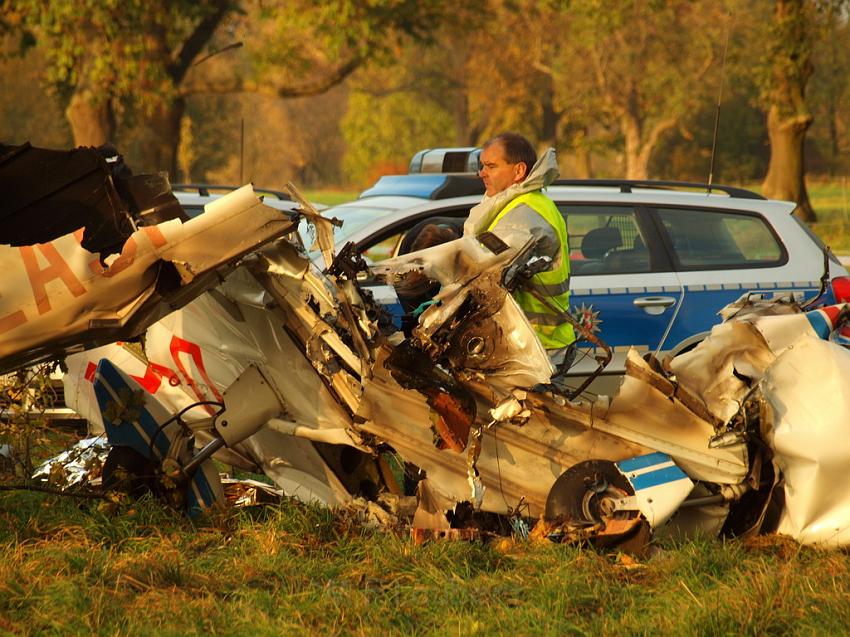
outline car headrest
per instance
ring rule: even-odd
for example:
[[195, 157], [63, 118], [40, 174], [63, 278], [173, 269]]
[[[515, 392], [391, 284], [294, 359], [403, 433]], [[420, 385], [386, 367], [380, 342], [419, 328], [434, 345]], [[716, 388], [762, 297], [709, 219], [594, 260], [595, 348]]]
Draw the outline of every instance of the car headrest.
[[463, 228], [464, 218], [459, 218], [443, 216], [433, 216], [422, 220], [415, 225], [410, 229], [402, 240], [398, 253], [400, 255], [404, 255], [410, 253], [416, 240], [424, 228], [429, 225], [435, 225], [450, 228], [459, 237], [463, 235]]
[[602, 259], [609, 251], [622, 246], [622, 237], [619, 229], [615, 227], [602, 227], [590, 230], [582, 239], [581, 246], [581, 251], [584, 257], [590, 259]]

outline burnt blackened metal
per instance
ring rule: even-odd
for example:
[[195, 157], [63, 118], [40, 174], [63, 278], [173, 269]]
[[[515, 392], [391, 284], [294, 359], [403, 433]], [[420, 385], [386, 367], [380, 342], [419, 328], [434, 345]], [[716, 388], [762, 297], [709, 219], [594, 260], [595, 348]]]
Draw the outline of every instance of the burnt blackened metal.
[[0, 146], [0, 190], [3, 194], [3, 203], [0, 209], [0, 243], [16, 246], [43, 244], [84, 227], [80, 245], [90, 252], [100, 254], [101, 262], [108, 255], [121, 252], [122, 246], [138, 225], [149, 225], [176, 218], [186, 219], [181, 207], [172, 194], [165, 174], [133, 176], [112, 147], [82, 148], [66, 151], [36, 148], [27, 143], [20, 146]]
[[465, 449], [469, 438], [470, 428], [476, 417], [476, 405], [474, 397], [449, 374], [438, 367], [427, 353], [418, 348], [408, 338], [395, 348], [385, 362], [385, 366], [399, 385], [407, 389], [414, 389], [424, 394], [431, 409], [431, 417], [436, 436], [437, 448], [447, 448], [460, 452]]
[[61, 151], [36, 148], [27, 143], [18, 147], [0, 146], [0, 190], [3, 194], [2, 216], [0, 216], [0, 242], [15, 246], [42, 244], [85, 227], [81, 243], [86, 250], [103, 256], [119, 252], [123, 243], [135, 229], [126, 205], [122, 200], [112, 183], [112, 172], [104, 159], [94, 148], [80, 148], [68, 151]]
[[481, 281], [482, 285], [469, 295], [464, 306], [452, 322], [437, 333], [434, 338], [445, 339], [447, 359], [453, 369], [467, 369], [485, 371], [495, 371], [504, 363], [496, 354], [505, 341], [504, 329], [511, 329], [492, 318], [501, 309], [505, 301], [506, 291], [498, 285], [488, 286], [485, 281]]

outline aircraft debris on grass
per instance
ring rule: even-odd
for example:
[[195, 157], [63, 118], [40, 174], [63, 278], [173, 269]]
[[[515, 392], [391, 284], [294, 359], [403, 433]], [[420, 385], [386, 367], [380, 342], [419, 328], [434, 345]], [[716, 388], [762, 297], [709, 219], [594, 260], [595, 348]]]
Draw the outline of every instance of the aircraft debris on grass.
[[[513, 531], [539, 518], [535, 532], [556, 540], [639, 547], [653, 536], [696, 532], [733, 535], [777, 531], [804, 542], [843, 547], [850, 542], [850, 493], [844, 468], [850, 460], [846, 382], [850, 368], [848, 309], [844, 305], [802, 308], [797, 302], [743, 298], [725, 310], [725, 320], [696, 349], [664, 361], [630, 352], [622, 385], [614, 397], [577, 395], [551, 383], [554, 369], [511, 293], [530, 266], [523, 249], [494, 251], [467, 237], [382, 264], [380, 273], [390, 280], [424, 269], [444, 286], [408, 333], [400, 332], [357, 282], [366, 265], [353, 250], [334, 251], [331, 225], [291, 188], [301, 207], [289, 213], [265, 207], [249, 185], [219, 199], [195, 219], [146, 215], [144, 196], [130, 204], [101, 153], [77, 150], [94, 181], [83, 191], [66, 190], [54, 173], [50, 193], [39, 193], [37, 210], [48, 216], [56, 192], [85, 202], [108, 202], [107, 208], [80, 210], [57, 231], [33, 217], [27, 246], [14, 240], [32, 202], [20, 195], [12, 212], [0, 218], [0, 257], [7, 275], [0, 297], [0, 368], [6, 371], [48, 358], [68, 356], [66, 400], [106, 434], [111, 448], [103, 471], [106, 485], [124, 475], [194, 513], [226, 501], [214, 459], [268, 475], [285, 494], [332, 505], [376, 501], [405, 493], [389, 463], [397, 457], [416, 473], [418, 504], [412, 523], [421, 537], [461, 536], [480, 511], [502, 517]], [[313, 223], [325, 263], [322, 271], [289, 236], [303, 217]], [[7, 185], [2, 173], [37, 149], [0, 149], [0, 184]], [[106, 224], [111, 238], [95, 244], [85, 238]], [[125, 343], [140, 336], [142, 347]], [[31, 187], [44, 175], [33, 173]]]

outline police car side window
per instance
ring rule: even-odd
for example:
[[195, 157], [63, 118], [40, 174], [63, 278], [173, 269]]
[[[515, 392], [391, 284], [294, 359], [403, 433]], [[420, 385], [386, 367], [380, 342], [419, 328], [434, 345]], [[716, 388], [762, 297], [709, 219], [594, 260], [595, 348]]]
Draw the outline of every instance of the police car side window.
[[783, 257], [782, 247], [760, 216], [723, 211], [706, 211], [682, 209], [658, 209], [658, 215], [669, 236], [676, 258], [683, 269], [762, 267], [781, 263]]
[[380, 241], [361, 251], [361, 255], [366, 259], [367, 263], [372, 264], [376, 263], [393, 256], [395, 249], [401, 238], [401, 233], [397, 233]]
[[617, 274], [649, 272], [651, 267], [649, 251], [636, 219], [636, 213], [633, 208], [624, 206], [597, 206], [564, 204], [560, 209], [566, 216], [570, 248], [571, 275]]

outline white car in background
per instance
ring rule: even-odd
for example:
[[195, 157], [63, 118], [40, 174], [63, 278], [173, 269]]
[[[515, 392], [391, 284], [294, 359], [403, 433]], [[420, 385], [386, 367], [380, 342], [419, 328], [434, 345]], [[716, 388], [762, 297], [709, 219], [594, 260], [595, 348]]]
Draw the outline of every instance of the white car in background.
[[[196, 216], [202, 212], [205, 205], [230, 192], [237, 190], [238, 186], [219, 185], [200, 183], [190, 183], [186, 184], [171, 184], [172, 192], [187, 214], [191, 218]], [[292, 211], [298, 207], [297, 203], [293, 202], [288, 194], [280, 191], [260, 188], [255, 188], [254, 192], [263, 197], [263, 202], [270, 207], [285, 211]], [[317, 205], [317, 209], [324, 209], [322, 205]]]
[[[830, 304], [850, 298], [850, 280], [846, 269], [805, 224], [792, 214], [796, 204], [771, 200], [741, 188], [677, 182], [619, 180], [558, 180], [545, 191], [566, 217], [570, 241], [572, 314], [613, 348], [615, 357], [604, 373], [621, 375], [629, 346], [643, 352], [678, 354], [695, 346], [721, 320], [717, 311], [746, 294], [765, 298], [792, 296], [798, 301], [820, 296], [819, 303]], [[429, 149], [414, 155], [408, 175], [385, 176], [354, 201], [327, 209], [322, 215], [342, 220], [342, 227], [334, 230], [337, 247], [353, 241], [362, 255], [373, 262], [408, 252], [419, 227], [432, 220], [461, 222], [484, 193], [477, 173], [479, 148]], [[596, 368], [592, 357], [579, 357], [572, 372], [579, 375]], [[393, 295], [378, 287], [375, 294], [392, 304]]]

